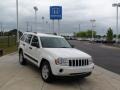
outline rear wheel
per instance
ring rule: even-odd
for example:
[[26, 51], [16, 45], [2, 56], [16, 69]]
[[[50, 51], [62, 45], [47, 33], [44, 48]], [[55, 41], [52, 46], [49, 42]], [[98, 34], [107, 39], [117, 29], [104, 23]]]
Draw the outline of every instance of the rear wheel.
[[21, 50], [19, 53], [19, 63], [22, 65], [26, 65], [26, 61], [23, 55], [23, 52]]
[[46, 82], [51, 82], [53, 79], [52, 75], [53, 77], [50, 65], [50, 64], [46, 61], [42, 63], [41, 70], [41, 75], [42, 79]]

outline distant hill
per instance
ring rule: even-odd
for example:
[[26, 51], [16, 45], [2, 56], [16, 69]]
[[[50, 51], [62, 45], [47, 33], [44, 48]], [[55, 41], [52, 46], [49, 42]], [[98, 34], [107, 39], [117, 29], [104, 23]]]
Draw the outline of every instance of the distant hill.
[[[16, 35], [17, 31], [17, 29], [12, 29], [14, 30], [10, 30], [9, 33], [8, 31], [9, 35]], [[19, 32], [20, 37], [23, 33], [19, 31]]]
[[[5, 32], [4, 33], [5, 36], [9, 36], [7, 35], [11, 36], [15, 35], [16, 37], [17, 29], [15, 29]], [[23, 33], [19, 31], [19, 32], [20, 37]], [[0, 34], [1, 35], [4, 35], [2, 34], [1, 33], [0, 31]]]

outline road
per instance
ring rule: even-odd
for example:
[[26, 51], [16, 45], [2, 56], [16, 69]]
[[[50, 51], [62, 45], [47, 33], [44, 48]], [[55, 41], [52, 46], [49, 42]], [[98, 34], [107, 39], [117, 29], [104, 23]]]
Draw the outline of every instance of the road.
[[93, 59], [94, 59], [94, 63], [97, 65], [101, 66], [102, 67], [118, 74], [120, 74], [120, 48], [118, 48], [102, 45], [104, 44], [94, 44], [86, 42], [80, 41], [72, 40], [69, 42], [73, 45], [75, 45], [75, 47], [91, 55], [92, 55]]
[[120, 90], [120, 76], [116, 74], [102, 68], [97, 66], [95, 66], [95, 70], [93, 71], [92, 75], [84, 79], [78, 79], [80, 78], [75, 79], [73, 78], [69, 79], [65, 78], [61, 78], [54, 80], [54, 82], [50, 84], [43, 82], [43, 81], [40, 76], [40, 73], [38, 68], [30, 64], [28, 64], [25, 66], [21, 66], [18, 61], [18, 54], [14, 53], [13, 54], [5, 55], [7, 56], [0, 57], [0, 90]]

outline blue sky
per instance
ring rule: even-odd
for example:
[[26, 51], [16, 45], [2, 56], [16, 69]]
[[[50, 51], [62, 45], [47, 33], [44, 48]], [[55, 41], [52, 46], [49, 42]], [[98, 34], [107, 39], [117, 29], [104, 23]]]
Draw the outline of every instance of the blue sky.
[[[37, 26], [38, 26], [37, 28], [39, 32], [49, 32], [49, 28], [48, 24], [44, 24], [47, 20], [50, 24], [50, 28], [52, 32], [52, 21], [49, 20], [49, 6], [54, 5], [59, 5], [63, 6], [63, 20], [61, 20], [61, 31], [59, 32], [65, 33], [69, 33], [76, 32], [79, 30], [78, 27], [79, 23], [81, 26], [81, 31], [83, 31], [91, 28], [91, 26], [90, 19], [94, 19], [96, 20], [95, 25], [96, 26], [95, 29], [96, 30], [98, 34], [105, 34], [107, 30], [107, 28], [112, 27], [114, 31], [115, 34], [116, 32], [115, 26], [116, 20], [116, 8], [112, 7], [112, 3], [116, 2], [120, 2], [120, 0], [19, 0], [19, 20], [20, 30], [24, 32], [25, 30], [26, 32], [26, 22], [29, 22], [29, 29], [31, 29], [31, 25], [33, 30], [34, 30], [34, 13], [33, 6], [37, 6], [39, 10], [37, 11], [38, 15], [37, 22], [39, 22]], [[2, 1], [0, 4], [0, 22], [3, 23], [5, 30], [16, 28], [16, 0], [2, 0]], [[55, 25], [55, 31], [58, 31], [57, 22], [56, 20]], [[43, 25], [43, 22], [41, 18], [43, 15], [45, 18], [44, 23]], [[119, 10], [119, 15], [120, 13], [120, 8]], [[120, 19], [120, 14], [119, 16], [119, 21]], [[120, 22], [119, 25], [120, 27]], [[120, 28], [119, 31], [120, 33]]]

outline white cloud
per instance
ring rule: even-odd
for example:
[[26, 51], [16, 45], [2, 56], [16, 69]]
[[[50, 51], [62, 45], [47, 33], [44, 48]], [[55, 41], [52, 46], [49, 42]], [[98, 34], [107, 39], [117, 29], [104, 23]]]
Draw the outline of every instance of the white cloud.
[[[87, 29], [91, 27], [89, 20], [93, 18], [96, 19], [96, 31], [98, 31], [98, 33], [103, 34], [105, 33], [106, 29], [110, 26], [114, 28], [114, 32], [115, 30], [115, 25], [116, 9], [112, 7], [112, 3], [120, 1], [118, 0], [81, 0], [19, 0], [19, 11], [20, 29], [21, 27], [23, 31], [24, 30], [26, 29], [25, 22], [28, 21], [34, 21], [34, 13], [33, 6], [37, 6], [39, 8], [38, 15], [38, 21], [42, 23], [41, 17], [44, 16], [45, 16], [46, 20], [50, 22], [49, 19], [49, 6], [52, 5], [62, 5], [63, 7], [63, 19], [61, 22], [62, 33], [63, 32], [73, 32], [78, 31], [78, 25], [80, 22], [82, 27], [81, 30], [83, 30]], [[3, 26], [8, 26], [5, 28], [15, 28], [16, 16], [16, 0], [5, 0], [0, 3], [0, 12], [1, 10], [0, 20], [2, 23], [3, 21], [5, 25]], [[44, 25], [40, 24], [39, 23], [39, 27], [43, 28], [42, 26]], [[47, 29], [48, 29], [47, 26], [43, 26]], [[47, 31], [49, 30], [43, 30], [45, 31], [43, 32]], [[57, 25], [56, 28], [57, 30]]]

